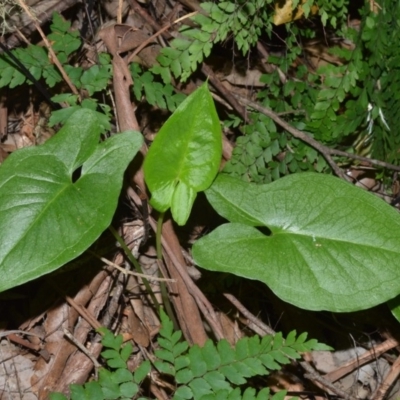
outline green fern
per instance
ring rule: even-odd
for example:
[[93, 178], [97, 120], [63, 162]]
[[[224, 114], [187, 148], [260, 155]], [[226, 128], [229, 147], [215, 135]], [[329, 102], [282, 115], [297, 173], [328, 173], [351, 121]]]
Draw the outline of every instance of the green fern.
[[[306, 332], [298, 336], [294, 330], [284, 339], [281, 332], [273, 336], [241, 338], [233, 348], [226, 340], [221, 340], [216, 345], [209, 339], [202, 348], [196, 345], [190, 347], [188, 343], [182, 340], [182, 331], [173, 331], [173, 324], [162, 310], [161, 317], [162, 324], [157, 342], [159, 347], [155, 352], [155, 359], [152, 364], [160, 374], [169, 376], [175, 381], [176, 389], [172, 395], [173, 400], [253, 400], [260, 399], [282, 400], [286, 394], [284, 390], [272, 396], [268, 388], [257, 391], [249, 386], [242, 391], [241, 387], [247, 384], [250, 377], [266, 375], [275, 370], [279, 370], [286, 364], [301, 357], [300, 353], [315, 350], [331, 350], [328, 346], [319, 343], [315, 340], [307, 340]], [[151, 371], [150, 361], [144, 361], [133, 374], [129, 371], [126, 364], [132, 352], [132, 344], [123, 345], [121, 335], [114, 337], [108, 329], [102, 328], [103, 339], [102, 344], [107, 349], [101, 353], [108, 366], [100, 370], [98, 380], [81, 385], [71, 385], [71, 400], [94, 399], [98, 400], [119, 399], [124, 400], [139, 395], [139, 386]], [[50, 400], [68, 400], [63, 394], [55, 393], [50, 395]]]
[[278, 132], [277, 127], [273, 121], [264, 115], [259, 113], [251, 113], [250, 116], [252, 123], [242, 128], [244, 135], [237, 138], [235, 147], [231, 158], [224, 167], [224, 172], [233, 176], [239, 177], [247, 181], [258, 183], [269, 183], [278, 179], [283, 176], [300, 171], [308, 171], [327, 172], [328, 166], [324, 158], [314, 149], [297, 139], [293, 138], [285, 132]]
[[[205, 30], [183, 26], [180, 31], [181, 37], [175, 39], [170, 43], [170, 47], [163, 48], [157, 58], [159, 64], [152, 67], [150, 71], [161, 76], [165, 84], [171, 83], [171, 73], [183, 82], [187, 80], [190, 75], [197, 69], [198, 64], [202, 62], [202, 60], [210, 55], [214, 42], [215, 44], [214, 32], [208, 32]], [[204, 26], [208, 26], [207, 24], [210, 19], [203, 15], [198, 15], [192, 18]]]
[[[260, 81], [266, 84], [266, 89], [260, 91], [258, 96], [263, 105], [277, 112], [289, 113], [290, 122], [301, 129], [307, 131], [323, 143], [335, 146], [339, 144], [349, 135], [360, 129], [366, 115], [366, 108], [361, 106], [351, 107], [351, 103], [359, 95], [359, 69], [346, 65], [329, 65], [312, 74], [303, 65], [292, 67], [302, 51], [298, 38], [314, 38], [317, 32], [306, 25], [302, 26], [294, 23], [287, 25], [287, 37], [282, 44], [286, 49], [285, 56], [278, 57], [270, 56], [268, 62], [277, 66], [288, 78], [283, 84], [278, 70], [262, 77]], [[162, 50], [158, 59], [160, 65], [152, 67], [152, 71], [162, 75], [164, 82], [169, 83], [172, 75], [184, 82], [210, 53], [215, 44], [224, 41], [230, 34], [244, 56], [257, 42], [261, 34], [272, 35], [273, 2], [268, 0], [244, 1], [212, 3], [207, 2], [200, 4], [206, 13], [191, 18], [197, 25], [193, 27], [183, 26], [177, 39], [171, 40], [170, 47]], [[277, 127], [266, 117], [254, 112], [251, 116], [252, 123], [239, 129], [246, 136], [238, 138], [232, 159], [226, 165], [225, 172], [259, 183], [267, 183], [287, 174], [302, 171], [315, 170], [319, 172], [329, 172], [330, 170], [324, 158], [313, 149], [301, 142], [292, 138], [285, 133], [278, 132]], [[341, 0], [333, 4], [326, 0], [318, 0], [317, 4], [322, 24], [338, 28], [339, 32], [350, 37], [352, 33], [346, 31], [346, 21], [348, 0]], [[350, 50], [335, 48], [331, 53], [349, 62], [353, 55]], [[313, 1], [308, 1], [301, 6], [308, 16]], [[349, 121], [349, 115], [341, 111], [346, 103], [348, 114], [356, 112]], [[238, 127], [238, 120], [231, 124]], [[294, 8], [301, 2], [295, 1]]]
[[[127, 368], [127, 361], [131, 355], [133, 348], [130, 343], [123, 345], [123, 340], [121, 335], [115, 336], [105, 328], [98, 329], [103, 335], [102, 344], [107, 349], [100, 354], [106, 361], [108, 369], [104, 368], [100, 369], [98, 380], [79, 385], [72, 384], [70, 387], [70, 400], [77, 400], [93, 399], [100, 400], [110, 400], [114, 399], [127, 400], [131, 399], [138, 394], [140, 385], [150, 371], [151, 365], [149, 361], [144, 361], [133, 374]], [[67, 400], [66, 396], [60, 393], [52, 393], [49, 400]]]
[[259, 375], [267, 375], [273, 370], [280, 370], [284, 364], [288, 364], [291, 360], [300, 358], [300, 352], [304, 352], [319, 349], [328, 349], [328, 347], [320, 344], [315, 340], [306, 341], [307, 333], [296, 337], [296, 331], [291, 332], [285, 340], [280, 333], [273, 336], [241, 338], [233, 348], [226, 340], [221, 340], [216, 345], [209, 339], [202, 348], [196, 345], [189, 347], [188, 343], [181, 340], [182, 332], [173, 332], [173, 326], [164, 313], [161, 313], [162, 327], [158, 341], [160, 348], [154, 352], [158, 359], [153, 363], [160, 373], [174, 376], [177, 388], [172, 399], [179, 400], [184, 399], [207, 400], [225, 398], [258, 398], [251, 390], [240, 397], [240, 390], [236, 386], [245, 385], [249, 378]]
[[263, 32], [271, 33], [272, 29], [271, 18], [273, 0], [247, 0], [234, 3], [227, 1], [218, 3], [206, 2], [200, 5], [206, 13], [194, 15], [191, 20], [197, 24], [195, 28], [184, 25], [180, 30], [180, 37], [172, 40], [169, 47], [162, 49], [158, 59], [159, 65], [153, 67], [152, 72], [161, 75], [165, 83], [171, 83], [171, 74], [182, 81], [186, 81], [204, 59], [209, 56], [214, 45], [225, 40], [232, 33], [235, 42], [244, 55], [248, 53], [250, 47], [254, 46]]
[[[340, 26], [339, 32], [349, 43], [354, 43], [354, 47], [335, 46], [327, 49], [340, 63], [322, 65], [312, 74], [303, 65], [292, 66], [302, 50], [295, 38], [312, 38], [316, 32], [305, 26], [288, 24], [287, 51], [284, 57], [270, 57], [268, 61], [278, 67], [288, 77], [283, 83], [277, 70], [260, 78], [267, 87], [258, 93], [258, 97], [263, 105], [277, 112], [286, 114], [285, 119], [290, 123], [322, 143], [333, 148], [340, 148], [365, 156], [369, 156], [396, 164], [400, 163], [400, 136], [395, 133], [396, 122], [400, 114], [400, 103], [396, 94], [400, 91], [399, 55], [397, 49], [400, 44], [399, 23], [395, 16], [400, 15], [400, 5], [387, 0], [382, 2], [382, 9], [373, 14], [367, 4], [361, 12], [362, 20], [360, 30], [347, 29], [343, 21], [348, 2], [344, 0], [330, 5], [322, 0], [318, 2], [320, 15], [332, 13], [333, 8], [341, 8], [336, 17], [324, 18], [333, 26]], [[256, 182], [269, 182], [289, 173], [308, 170], [326, 172], [330, 170], [322, 156], [306, 145], [280, 133], [281, 139], [275, 138], [276, 127], [265, 123], [267, 134], [258, 124], [268, 119], [252, 113], [253, 125], [240, 129], [246, 136], [238, 141], [232, 158], [226, 167], [225, 172]], [[274, 155], [279, 147], [278, 158]]]
[[[275, 0], [238, 0], [234, 1], [223, 1], [218, 3], [204, 2], [200, 5], [205, 12], [196, 15], [190, 19], [198, 26], [194, 27], [183, 25], [179, 31], [181, 36], [172, 40], [169, 47], [162, 49], [158, 58], [159, 65], [153, 66], [152, 72], [161, 75], [165, 83], [171, 83], [171, 74], [176, 78], [184, 82], [197, 68], [204, 59], [209, 56], [214, 45], [223, 42], [231, 35], [235, 43], [244, 56], [248, 53], [251, 47], [255, 46], [263, 32], [271, 38], [273, 30], [272, 19], [274, 12]], [[333, 28], [339, 26], [343, 32], [346, 22], [348, 0], [339, 0], [333, 4], [330, 0], [318, 0], [317, 4], [323, 25], [330, 24]], [[295, 50], [300, 51], [297, 41], [298, 29], [293, 25], [289, 31], [289, 36], [285, 46], [290, 54], [295, 55]], [[308, 17], [313, 0], [309, 0], [301, 6]], [[307, 33], [308, 37], [312, 37], [313, 31], [309, 29]], [[293, 2], [293, 8], [297, 7], [299, 0]]]

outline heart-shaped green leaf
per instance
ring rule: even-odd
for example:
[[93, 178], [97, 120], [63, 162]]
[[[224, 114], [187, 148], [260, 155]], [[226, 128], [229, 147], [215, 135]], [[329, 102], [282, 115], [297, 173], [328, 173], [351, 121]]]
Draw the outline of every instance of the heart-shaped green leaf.
[[[70, 117], [64, 127], [51, 139], [41, 146], [25, 148], [12, 154], [0, 167], [0, 291], [19, 285], [56, 269], [79, 255], [91, 245], [108, 226], [114, 213], [121, 188], [124, 170], [142, 145], [142, 136], [136, 132], [127, 132], [114, 136], [99, 144], [100, 134], [100, 126], [95, 112], [88, 110], [79, 110]], [[81, 166], [81, 176], [74, 182], [73, 178]]]
[[194, 201], [198, 192], [207, 189], [217, 174], [222, 154], [222, 141], [220, 124], [211, 95], [206, 84], [204, 84], [184, 100], [160, 130], [151, 146], [144, 163], [144, 171], [145, 179], [152, 196], [150, 203], [157, 211], [164, 212], [171, 207], [172, 216], [179, 225], [184, 225], [188, 218]]
[[[341, 312], [365, 309], [387, 301], [400, 293], [400, 217], [397, 211], [375, 196], [337, 178], [313, 173], [293, 174], [267, 185], [254, 185], [221, 174], [205, 194], [215, 209], [224, 217], [233, 222], [221, 226], [210, 234], [197, 241], [193, 248], [193, 256], [197, 264], [204, 268], [231, 273], [264, 282], [282, 299], [305, 309]], [[271, 235], [263, 234], [266, 226], [271, 231]], [[261, 231], [255, 227], [264, 227]]]

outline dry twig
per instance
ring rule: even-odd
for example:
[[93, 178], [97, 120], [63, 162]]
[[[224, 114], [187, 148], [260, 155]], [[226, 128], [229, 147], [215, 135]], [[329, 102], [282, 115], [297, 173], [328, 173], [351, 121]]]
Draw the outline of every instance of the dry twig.
[[[240, 303], [233, 295], [226, 293], [222, 294], [255, 326], [259, 328], [258, 329], [257, 334], [261, 334], [258, 331], [262, 330], [264, 334], [274, 335], [277, 333], [271, 328], [265, 324], [255, 316]], [[254, 327], [249, 327], [254, 330], [255, 330]]]
[[57, 57], [51, 45], [34, 15], [31, 12], [29, 8], [23, 0], [17, 0], [23, 10], [27, 13], [34, 23], [36, 28], [43, 40], [46, 46], [53, 61], [59, 70], [65, 81], [68, 85], [73, 93], [80, 98], [79, 93], [75, 86], [71, 81]]

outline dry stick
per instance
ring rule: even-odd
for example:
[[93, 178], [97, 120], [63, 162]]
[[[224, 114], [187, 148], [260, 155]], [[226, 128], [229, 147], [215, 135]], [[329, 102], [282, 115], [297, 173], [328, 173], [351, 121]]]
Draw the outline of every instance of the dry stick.
[[31, 12], [28, 7], [23, 0], [18, 0], [21, 7], [29, 16], [33, 21], [49, 52], [51, 56], [53, 61], [59, 70], [65, 81], [68, 85], [74, 94], [80, 98], [79, 92], [77, 90], [66, 73], [60, 62], [57, 57], [51, 45], [36, 19]]
[[43, 359], [48, 362], [51, 356], [44, 351], [41, 351], [42, 347], [39, 343], [35, 344], [34, 344], [27, 340], [22, 338], [16, 334], [10, 333], [7, 337], [8, 340], [14, 343], [24, 347], [31, 350], [38, 352]]
[[349, 158], [365, 162], [371, 164], [379, 166], [396, 171], [400, 171], [400, 166], [397, 166], [380, 160], [367, 158], [368, 157], [364, 157], [339, 150], [333, 149], [331, 149], [327, 147], [327, 151], [329, 151], [331, 155], [343, 156]]
[[398, 166], [378, 160], [364, 157], [338, 150], [332, 149], [320, 143], [303, 132], [293, 127], [285, 121], [280, 118], [276, 113], [265, 107], [263, 107], [258, 104], [239, 95], [235, 94], [234, 95], [241, 103], [249, 106], [269, 117], [286, 130], [293, 136], [305, 142], [320, 152], [326, 159], [337, 175], [347, 180], [348, 178], [332, 159], [331, 155], [341, 156], [365, 162], [397, 171], [400, 171], [400, 166]]
[[85, 354], [92, 362], [96, 369], [101, 368], [102, 366], [97, 360], [94, 356], [91, 355], [91, 354], [85, 346], [77, 340], [75, 338], [65, 327], [63, 331], [66, 337], [77, 347], [81, 350], [81, 352]]
[[[71, 383], [83, 384], [87, 381], [89, 374], [93, 367], [92, 361], [86, 355], [79, 351], [71, 345], [67, 350], [67, 354], [64, 354], [62, 365], [63, 374], [57, 378], [57, 384], [53, 387], [52, 391], [65, 392], [69, 387]], [[111, 276], [105, 271], [101, 271], [90, 283], [88, 287], [81, 293], [80, 299], [75, 298], [79, 303], [84, 305], [89, 314], [96, 318], [104, 308], [109, 295], [111, 280]], [[77, 321], [76, 327], [72, 321], [67, 328], [74, 326], [74, 337], [81, 343], [85, 343], [88, 339], [88, 335], [91, 330], [91, 325], [82, 318]], [[95, 338], [91, 340], [90, 352], [93, 357], [97, 358], [100, 354], [102, 346]], [[101, 326], [110, 326], [102, 317]]]
[[192, 10], [197, 11], [200, 13], [205, 14], [206, 14], [205, 10], [202, 8], [201, 9], [200, 2], [197, 0], [177, 0], [186, 7]]
[[131, 271], [109, 260], [104, 257], [99, 256], [93, 252], [89, 251], [92, 254], [103, 262], [109, 266], [114, 268], [121, 272], [122, 274], [127, 275], [132, 275], [138, 277], [144, 278], [150, 281], [164, 281], [175, 282], [175, 280], [173, 279], [165, 278], [161, 278], [140, 273]]
[[21, 330], [8, 330], [10, 331], [6, 331], [0, 332], [0, 338], [5, 337], [12, 334], [18, 334], [34, 336], [40, 338], [42, 341], [43, 339], [44, 338], [40, 335], [33, 333]]
[[318, 382], [326, 388], [330, 390], [336, 394], [342, 397], [346, 400], [357, 400], [356, 398], [349, 395], [349, 394], [342, 390], [338, 388], [332, 383], [323, 377], [316, 371], [314, 369], [308, 362], [304, 361], [299, 364], [308, 372], [304, 376], [308, 379]]
[[376, 392], [371, 398], [371, 399], [376, 400], [383, 400], [386, 396], [387, 393], [389, 389], [393, 384], [396, 380], [400, 373], [400, 357], [398, 357], [393, 364], [389, 373], [379, 387]]
[[[141, 17], [157, 32], [160, 28], [159, 24], [157, 24], [136, 0], [128, 0], [128, 2], [133, 11]], [[170, 33], [169, 35], [168, 33], [169, 37], [171, 37]]]
[[[218, 341], [225, 337], [217, 317], [211, 305], [204, 295], [191, 279], [188, 274], [180, 263], [176, 256], [170, 247], [166, 239], [162, 236], [162, 244], [168, 255], [172, 261], [195, 300], [197, 305], [212, 328]], [[151, 219], [150, 222], [153, 228], [155, 228], [155, 221]]]
[[[182, 327], [186, 329], [189, 341], [199, 344], [202, 344], [208, 339], [205, 331], [203, 325], [199, 326], [197, 325], [202, 324], [198, 305], [199, 301], [193, 293], [185, 279], [186, 277], [182, 275], [181, 271], [177, 271], [181, 264], [179, 261], [179, 255], [175, 255], [173, 251], [181, 252], [181, 247], [178, 239], [172, 227], [169, 228], [169, 234], [165, 235], [163, 232], [162, 243], [164, 248], [168, 243], [168, 248], [172, 249], [173, 259], [171, 256], [170, 258], [175, 268], [170, 274], [178, 274], [179, 280], [176, 284], [179, 289], [177, 291], [182, 290], [181, 294], [182, 316], [178, 315]], [[135, 183], [139, 186], [142, 193], [145, 193], [146, 188], [143, 175], [143, 170], [140, 168], [134, 178]], [[128, 187], [128, 194], [138, 207], [141, 205], [142, 201], [132, 188]], [[152, 227], [155, 231], [157, 225], [154, 219], [150, 219]], [[181, 254], [182, 264], [185, 262]], [[217, 323], [210, 323], [211, 327]], [[191, 324], [187, 325], [189, 321]], [[199, 328], [194, 329], [195, 326]]]
[[88, 312], [84, 307], [76, 302], [72, 297], [68, 296], [65, 296], [66, 300], [70, 306], [76, 310], [80, 316], [86, 320], [94, 329], [98, 329], [102, 326], [98, 320], [90, 314]]
[[252, 323], [255, 325], [264, 332], [270, 335], [274, 335], [277, 333], [271, 328], [265, 324], [261, 321], [248, 310], [243, 306], [243, 304], [232, 295], [227, 293], [223, 293], [224, 296]]
[[371, 361], [375, 359], [381, 355], [389, 350], [394, 348], [400, 344], [395, 338], [389, 338], [382, 343], [373, 347], [373, 348], [361, 355], [356, 357], [348, 362], [337, 369], [326, 374], [324, 377], [325, 378], [332, 382], [334, 382], [340, 379], [354, 370]]
[[120, 62], [123, 62], [119, 55], [115, 55], [112, 62], [113, 68], [113, 83], [115, 100], [117, 112], [117, 116], [119, 127], [121, 131], [131, 130], [140, 131], [140, 127], [138, 123], [137, 119], [134, 113], [130, 98], [130, 91], [128, 83], [125, 81], [124, 72], [121, 67]]
[[121, 24], [122, 22], [122, 18], [123, 4], [123, 0], [119, 0], [118, 3], [117, 21], [117, 24]]
[[[81, 355], [90, 364], [86, 370], [83, 364], [78, 363], [73, 365], [73, 370], [67, 371], [69, 360], [76, 349], [69, 341], [59, 342], [64, 333], [59, 332], [61, 326], [69, 328], [74, 326], [80, 314], [73, 308], [68, 308], [66, 303], [49, 311], [48, 312], [47, 322], [49, 335], [46, 340], [45, 349], [54, 355], [52, 358], [51, 370], [46, 369], [47, 373], [46, 377], [41, 382], [41, 391], [46, 393], [50, 391], [63, 391], [68, 388], [70, 383], [77, 383], [82, 377], [83, 370], [86, 375], [81, 383], [85, 382], [89, 373], [92, 368], [92, 364], [85, 355]], [[74, 303], [80, 305], [85, 305], [85, 309], [90, 316], [96, 321], [96, 326], [101, 326], [92, 312], [90, 313], [92, 302], [98, 302], [101, 298], [98, 294], [100, 289], [105, 285], [109, 285], [109, 277], [107, 271], [100, 271], [97, 275], [93, 277], [88, 285], [83, 286], [74, 296]], [[77, 323], [74, 334], [77, 339], [82, 342], [86, 341], [90, 329], [91, 323], [86, 322], [86, 318], [81, 318]], [[81, 325], [85, 325], [89, 328], [84, 332], [83, 336], [79, 334], [78, 329]], [[73, 379], [65, 384], [61, 390], [58, 389], [60, 383], [66, 379]], [[61, 294], [65, 294], [63, 289], [58, 287], [53, 281], [53, 285]], [[95, 345], [91, 349], [92, 354], [95, 355]], [[65, 319], [62, 318], [65, 311]], [[64, 371], [62, 375], [59, 371]], [[48, 398], [43, 395], [42, 398]], [[60, 350], [60, 343], [62, 347]]]

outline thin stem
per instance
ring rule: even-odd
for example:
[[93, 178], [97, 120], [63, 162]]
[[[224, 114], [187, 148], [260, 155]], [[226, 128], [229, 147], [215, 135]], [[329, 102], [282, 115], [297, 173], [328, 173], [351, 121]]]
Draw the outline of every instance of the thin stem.
[[[110, 225], [109, 229], [115, 238], [118, 242], [131, 263], [133, 264], [137, 271], [141, 274], [143, 274], [143, 271], [139, 262], [133, 256], [130, 250], [127, 246], [123, 239], [114, 228], [114, 227]], [[161, 306], [157, 300], [155, 295], [149, 283], [148, 279], [144, 278], [142, 278], [146, 289], [158, 311], [160, 311]]]
[[164, 220], [164, 213], [160, 213], [157, 222], [156, 241], [157, 260], [162, 260], [163, 256], [162, 255], [162, 247], [161, 242], [162, 232], [162, 228]]

